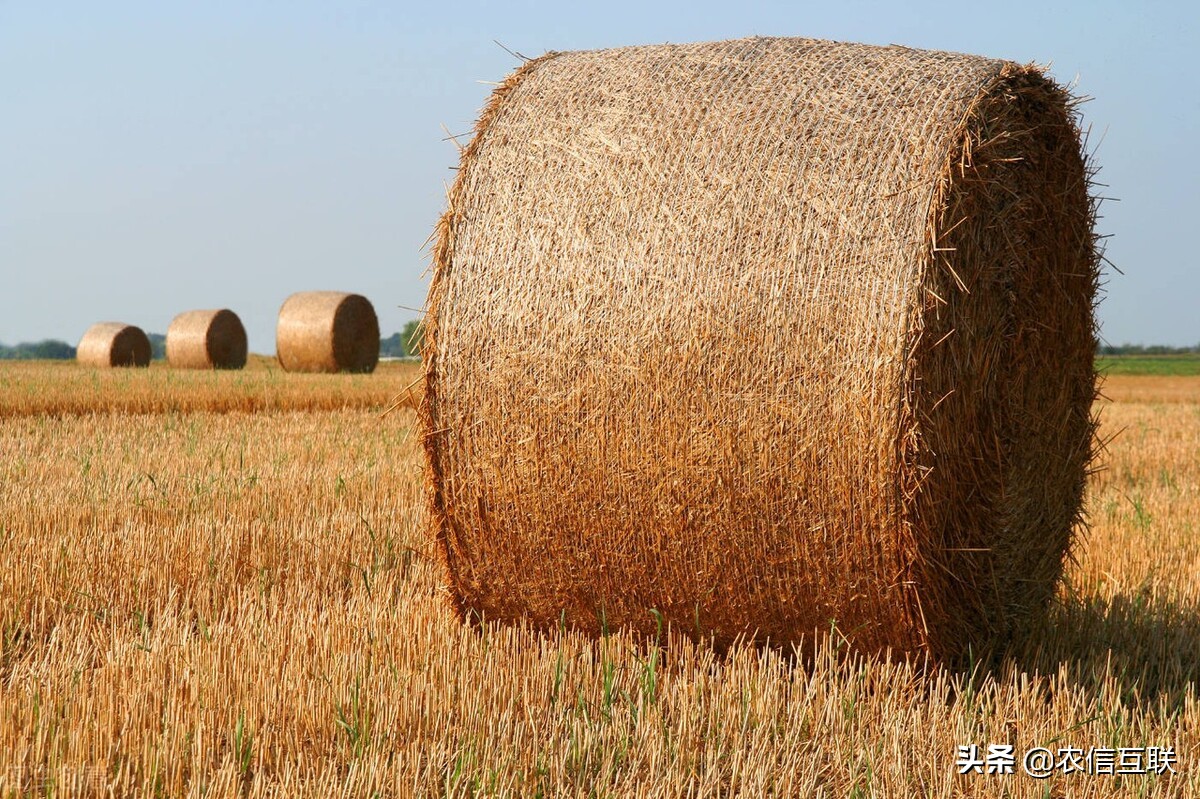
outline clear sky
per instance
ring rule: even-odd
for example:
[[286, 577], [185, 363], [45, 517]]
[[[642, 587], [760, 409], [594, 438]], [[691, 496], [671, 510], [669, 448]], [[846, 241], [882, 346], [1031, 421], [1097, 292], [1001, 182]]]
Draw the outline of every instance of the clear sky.
[[228, 305], [243, 316], [253, 352], [274, 352], [274, 314], [292, 291], [328, 288], [363, 292], [375, 303], [385, 336], [416, 316], [427, 289], [428, 250], [422, 249], [441, 210], [458, 152], [442, 131], [468, 132], [490, 88], [518, 63], [492, 40], [531, 57], [546, 51], [768, 35], [794, 35], [960, 51], [1051, 64], [1054, 76], [1095, 99], [1083, 107], [1107, 195], [1120, 200], [1104, 204], [1100, 231], [1111, 235], [1108, 256], [1125, 274], [1110, 271], [1100, 315], [1106, 341], [1181, 345], [1200, 343], [1200, 274], [1191, 235], [1200, 224], [1200, 173], [1192, 146], [1200, 137], [1200, 91], [1197, 87], [1200, 7], [1194, 3], [867, 3], [634, 2], [548, 3], [221, 2], [64, 2], [0, 0], [0, 343], [56, 337], [74, 343], [92, 321], [114, 318], [163, 333], [175, 312]]

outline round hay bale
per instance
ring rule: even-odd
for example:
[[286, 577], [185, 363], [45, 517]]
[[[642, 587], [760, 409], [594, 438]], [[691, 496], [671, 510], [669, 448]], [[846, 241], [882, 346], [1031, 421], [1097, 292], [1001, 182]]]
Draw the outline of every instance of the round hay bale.
[[151, 358], [151, 346], [148, 338], [144, 331], [138, 327], [118, 322], [101, 322], [93, 325], [85, 332], [77, 347], [77, 362], [84, 365], [104, 368], [133, 366], [144, 367], [149, 365]]
[[246, 331], [239, 317], [228, 309], [186, 311], [176, 316], [171, 323], [166, 334], [166, 354], [168, 362], [174, 368], [209, 369], [241, 369], [246, 365], [248, 348]]
[[284, 302], [279, 314], [277, 326], [277, 352], [280, 363], [286, 371], [309, 372], [372, 372], [378, 363], [380, 340], [377, 316], [370, 302], [362, 295], [328, 291], [294, 293]]
[[1036, 67], [958, 54], [797, 39], [759, 39], [551, 54], [525, 64], [495, 91], [466, 150], [439, 227], [425, 327], [424, 442], [432, 519], [459, 611], [553, 627], [561, 620], [594, 630], [624, 624], [653, 635], [657, 616], [720, 646], [748, 634], [785, 644], [832, 630], [862, 651], [925, 652], [940, 660], [1003, 644], [1027, 629], [1052, 595], [1077, 524], [1094, 437], [1093, 307], [1099, 271], [1093, 204], [1072, 97]]

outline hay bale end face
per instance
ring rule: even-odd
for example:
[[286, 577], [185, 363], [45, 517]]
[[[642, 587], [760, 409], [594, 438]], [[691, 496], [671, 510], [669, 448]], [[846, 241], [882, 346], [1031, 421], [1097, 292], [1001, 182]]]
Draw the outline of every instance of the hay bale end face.
[[438, 231], [426, 324], [423, 423], [431, 515], [459, 610], [554, 627], [562, 615], [580, 628], [627, 625], [653, 635], [658, 612], [677, 629], [725, 644], [744, 634], [787, 644], [835, 628], [862, 651], [926, 652], [941, 660], [1003, 644], [1026, 631], [1052, 595], [1077, 524], [1094, 431], [1093, 312], [1098, 266], [1089, 180], [1071, 97], [1037, 68], [967, 55], [805, 40], [761, 39], [553, 54], [528, 62], [495, 91], [467, 148]]
[[137, 327], [117, 322], [101, 322], [93, 325], [87, 330], [78, 345], [76, 358], [78, 363], [89, 366], [105, 368], [130, 366], [145, 367], [149, 365], [151, 358], [151, 346], [148, 338], [144, 331]]
[[370, 302], [362, 295], [336, 292], [320, 291], [296, 293], [285, 301], [279, 313], [277, 328], [277, 352], [280, 363], [286, 371], [303, 372], [372, 372], [378, 363], [380, 340], [377, 316]]
[[176, 316], [169, 326], [166, 337], [166, 354], [168, 362], [174, 368], [209, 369], [241, 369], [246, 365], [248, 348], [246, 331], [239, 317], [228, 309], [186, 311]]

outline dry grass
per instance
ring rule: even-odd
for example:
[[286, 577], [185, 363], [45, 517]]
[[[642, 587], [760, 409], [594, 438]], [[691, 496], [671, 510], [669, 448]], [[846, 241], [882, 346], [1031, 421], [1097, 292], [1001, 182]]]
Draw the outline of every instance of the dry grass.
[[1100, 390], [1107, 400], [1119, 403], [1153, 404], [1172, 403], [1192, 404], [1196, 402], [1196, 378], [1188, 376], [1166, 376], [1143, 380], [1130, 376], [1115, 375], [1107, 377], [1102, 383]]
[[[810, 663], [774, 651], [736, 645], [723, 659], [674, 635], [661, 650], [619, 632], [597, 642], [569, 632], [543, 635], [512, 627], [460, 625], [449, 608], [424, 529], [414, 413], [407, 408], [382, 418], [374, 401], [332, 412], [126, 414], [109, 411], [112, 397], [95, 393], [97, 414], [83, 414], [77, 388], [75, 411], [57, 418], [23, 413], [0, 421], [0, 795], [289, 796], [534, 795], [555, 796], [997, 796], [1189, 796], [1200, 786], [1194, 762], [1200, 731], [1195, 680], [1200, 676], [1200, 530], [1200, 379], [1113, 378], [1107, 394], [1136, 397], [1108, 408], [1102, 432], [1125, 431], [1110, 444], [1107, 469], [1092, 479], [1087, 500], [1094, 526], [1037, 646], [974, 674], [839, 657], [836, 646], [824, 645]], [[955, 745], [1011, 741], [1020, 746], [1175, 746], [1179, 774], [1168, 779], [1074, 776], [1042, 784], [1027, 777], [956, 777]], [[161, 407], [190, 404], [206, 383], [170, 381], [150, 369]], [[51, 393], [74, 372], [44, 365], [0, 372]], [[259, 392], [291, 396], [259, 370]], [[12, 381], [0, 394], [11, 405]]]
[[281, 370], [274, 358], [251, 356], [244, 371], [181, 371], [168, 368], [165, 363], [155, 362], [146, 370], [94, 370], [82, 368], [73, 363], [8, 362], [0, 366], [0, 418], [43, 415], [56, 416], [101, 413], [151, 414], [155, 413], [208, 411], [216, 413], [297, 410], [382, 409], [390, 406], [403, 391], [419, 379], [419, 365], [405, 362], [384, 362], [373, 375], [288, 374]]

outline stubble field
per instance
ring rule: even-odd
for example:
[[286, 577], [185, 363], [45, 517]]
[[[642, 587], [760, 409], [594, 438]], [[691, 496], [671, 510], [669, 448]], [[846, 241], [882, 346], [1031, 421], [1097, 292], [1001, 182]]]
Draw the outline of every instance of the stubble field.
[[[423, 520], [419, 442], [410, 400], [395, 401], [419, 375], [416, 365], [388, 365], [371, 377], [286, 375], [262, 363], [240, 374], [179, 373], [161, 369], [99, 373], [64, 364], [0, 365], [0, 796], [946, 796], [1188, 796], [1200, 794], [1198, 679], [1200, 668], [1200, 377], [1111, 377], [1102, 410], [1102, 435], [1111, 442], [1087, 493], [1092, 530], [1078, 548], [1050, 618], [1031, 643], [1002, 660], [962, 672], [844, 656], [834, 635], [811, 661], [750, 644], [719, 657], [666, 631], [660, 646], [616, 632], [601, 640], [494, 625], [464, 626], [449, 611]], [[1162, 774], [1025, 776], [957, 774], [958, 745], [1011, 744], [1018, 755], [1031, 747], [1170, 747], [1177, 761]]]

